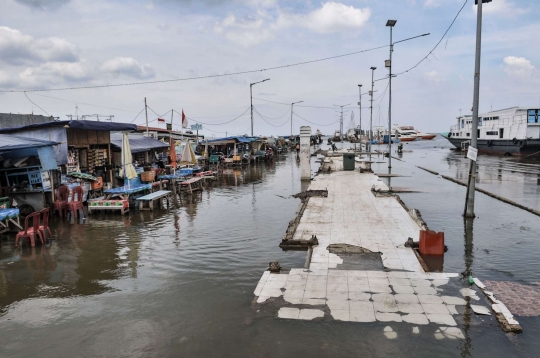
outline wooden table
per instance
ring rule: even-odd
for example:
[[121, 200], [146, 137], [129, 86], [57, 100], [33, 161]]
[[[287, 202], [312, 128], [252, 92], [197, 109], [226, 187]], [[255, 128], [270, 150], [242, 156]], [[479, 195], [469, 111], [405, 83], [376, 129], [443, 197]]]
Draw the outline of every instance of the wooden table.
[[202, 190], [202, 185], [201, 178], [192, 178], [188, 180], [179, 183], [181, 191], [188, 191], [191, 193], [198, 190]]

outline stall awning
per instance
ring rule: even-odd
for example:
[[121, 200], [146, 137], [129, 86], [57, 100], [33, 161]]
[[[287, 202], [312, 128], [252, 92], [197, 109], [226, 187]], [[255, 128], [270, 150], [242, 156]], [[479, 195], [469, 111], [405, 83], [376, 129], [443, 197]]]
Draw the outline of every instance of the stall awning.
[[[218, 138], [210, 140], [208, 140], [208, 144], [217, 145], [225, 144], [242, 143], [249, 143], [251, 142], [250, 138], [244, 137], [235, 136], [231, 136], [231, 137]], [[202, 141], [201, 143], [206, 143], [206, 141]]]
[[[132, 153], [136, 153], [143, 152], [154, 149], [164, 149], [169, 147], [169, 143], [164, 143], [155, 139], [138, 134], [128, 134], [129, 143], [130, 147]], [[121, 150], [122, 146], [122, 132], [115, 132], [111, 134], [111, 146], [115, 149]]]
[[103, 122], [83, 120], [67, 120], [65, 121], [54, 121], [14, 127], [4, 128], [0, 129], [0, 133], [7, 133], [16, 132], [21, 130], [51, 127], [62, 127], [66, 126], [69, 128], [86, 130], [105, 131], [137, 131], [137, 125], [128, 123], [110, 122]]
[[0, 134], [0, 153], [8, 151], [40, 147], [51, 146], [58, 144], [57, 142], [36, 139], [20, 136], [14, 135]]

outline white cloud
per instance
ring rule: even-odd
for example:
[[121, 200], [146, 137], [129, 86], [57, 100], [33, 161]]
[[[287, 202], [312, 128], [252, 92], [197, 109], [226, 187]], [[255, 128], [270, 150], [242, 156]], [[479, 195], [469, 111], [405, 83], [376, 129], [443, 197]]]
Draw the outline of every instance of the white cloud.
[[530, 61], [522, 57], [508, 56], [503, 59], [503, 63], [504, 63], [503, 67], [504, 71], [511, 75], [522, 77], [526, 77], [532, 74], [535, 69], [534, 65], [531, 65]]
[[[369, 8], [357, 8], [334, 2], [327, 2], [322, 4], [320, 8], [305, 14], [297, 14], [281, 13], [275, 20], [264, 11], [258, 11], [257, 16], [247, 16], [239, 18], [231, 14], [215, 25], [214, 30], [217, 34], [222, 34], [231, 41], [246, 46], [256, 45], [274, 38], [275, 32], [281, 29], [293, 27], [302, 27], [317, 33], [329, 33], [353, 29], [358, 29], [364, 26], [371, 16], [371, 12]], [[271, 0], [267, 1], [261, 0], [256, 2], [265, 4], [269, 6], [275, 2]]]
[[233, 15], [229, 15], [221, 22], [217, 24], [214, 29], [216, 33], [224, 34], [226, 38], [233, 42], [237, 43], [243, 46], [249, 46], [258, 44], [273, 38], [274, 36], [271, 26], [266, 26], [265, 21], [261, 18], [255, 18], [245, 17], [240, 19]]
[[107, 61], [101, 66], [101, 70], [108, 73], [118, 75], [125, 75], [133, 78], [146, 79], [154, 77], [155, 73], [151, 66], [148, 64], [141, 64], [133, 58], [129, 57], [117, 57]]
[[[525, 14], [531, 11], [530, 9], [518, 7], [515, 3], [505, 0], [498, 0], [488, 3], [484, 3], [482, 7], [482, 14], [500, 14], [506, 16], [513, 16]], [[473, 4], [473, 9], [476, 14], [477, 5]]]
[[94, 70], [84, 61], [72, 63], [62, 62], [48, 62], [35, 67], [31, 67], [27, 68], [18, 75], [21, 82], [21, 87], [26, 88], [40, 88], [53, 85], [56, 85], [67, 82], [78, 82], [91, 80], [94, 76]]
[[424, 5], [425, 6], [429, 8], [435, 8], [440, 6], [444, 0], [425, 0]]
[[78, 61], [77, 48], [76, 46], [63, 39], [55, 37], [36, 39], [32, 36], [23, 34], [18, 30], [3, 26], [0, 26], [0, 60], [12, 64], [16, 65], [54, 61], [69, 62], [74, 62]]
[[435, 69], [432, 71], [428, 72], [425, 74], [427, 79], [432, 82], [437, 83], [443, 82], [444, 80]]
[[353, 6], [348, 6], [341, 3], [331, 2], [326, 2], [318, 9], [311, 12], [306, 15], [288, 14], [280, 14], [278, 21], [278, 26], [284, 27], [293, 26], [299, 26], [307, 28], [315, 32], [324, 33], [338, 32], [343, 30], [358, 29], [364, 26], [371, 17], [371, 10], [368, 8], [356, 8]]

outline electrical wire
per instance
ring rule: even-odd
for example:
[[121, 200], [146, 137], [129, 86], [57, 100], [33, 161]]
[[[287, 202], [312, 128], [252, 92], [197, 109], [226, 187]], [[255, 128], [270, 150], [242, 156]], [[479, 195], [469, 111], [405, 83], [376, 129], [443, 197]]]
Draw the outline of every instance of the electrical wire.
[[76, 101], [68, 100], [50, 96], [43, 95], [41, 94], [33, 93], [34, 95], [48, 98], [53, 99], [69, 102], [73, 103], [86, 105], [95, 107], [108, 109], [120, 111], [129, 112], [135, 113], [135, 111], [122, 109], [97, 105], [87, 103]]
[[[310, 106], [297, 104], [294, 106], [298, 107], [309, 108], [328, 109], [334, 109], [335, 111], [335, 107], [314, 106]], [[272, 101], [254, 97], [253, 98], [261, 101], [273, 103], [283, 105], [291, 105], [291, 103], [287, 103]], [[343, 108], [350, 109], [355, 109], [358, 107], [345, 107]]]
[[261, 69], [241, 71], [230, 73], [181, 78], [177, 79], [161, 80], [114, 84], [89, 86], [69, 87], [60, 88], [38, 89], [16, 90], [0, 90], [0, 92], [10, 92], [14, 93], [27, 92], [42, 92], [55, 91], [74, 90], [87, 89], [104, 88], [117, 87], [141, 85], [184, 81], [206, 79], [223, 77], [246, 74], [260, 72], [275, 70], [309, 64], [344, 57], [381, 49], [390, 46], [388, 45], [384, 45], [350, 53], [333, 56], [320, 59], [306, 61], [290, 64], [271, 67]]
[[24, 94], [29, 101], [34, 105], [36, 106], [42, 111], [48, 115], [52, 117], [49, 113], [44, 110], [38, 105], [31, 100], [28, 96], [26, 92], [24, 92]]
[[294, 115], [307, 122], [311, 124], [313, 124], [319, 126], [328, 126], [333, 125], [340, 122], [339, 120], [329, 124], [320, 124], [312, 122], [304, 118], [293, 112]]
[[145, 109], [144, 107], [137, 115], [130, 123], [133, 123]]
[[451, 23], [441, 38], [430, 52], [420, 60], [417, 64], [405, 71], [399, 73], [393, 76], [398, 76], [402, 74], [407, 73], [417, 67], [431, 55], [443, 40], [452, 27], [462, 11], [468, 2], [468, 0], [465, 0], [465, 1], [463, 5], [458, 12]]
[[288, 123], [290, 120], [291, 119], [287, 119], [283, 124], [277, 125], [273, 124], [268, 121], [254, 108], [255, 113], [257, 113], [261, 118], [264, 121], [268, 124], [274, 127], [281, 127]]
[[263, 117], [265, 117], [267, 119], [271, 120], [276, 119], [280, 119], [284, 117], [286, 115], [290, 113], [290, 112], [288, 109], [284, 114], [278, 117], [271, 117], [264, 115], [263, 115], [259, 112], [257, 110], [257, 113]]
[[[242, 114], [236, 117], [231, 120], [225, 122], [219, 123], [205, 123], [192, 118], [186, 116], [187, 118], [192, 120], [197, 123], [208, 125], [221, 125], [230, 123], [238, 119], [247, 113], [250, 109], [250, 107], [248, 107]], [[180, 113], [175, 110], [173, 111], [181, 115], [181, 113]]]

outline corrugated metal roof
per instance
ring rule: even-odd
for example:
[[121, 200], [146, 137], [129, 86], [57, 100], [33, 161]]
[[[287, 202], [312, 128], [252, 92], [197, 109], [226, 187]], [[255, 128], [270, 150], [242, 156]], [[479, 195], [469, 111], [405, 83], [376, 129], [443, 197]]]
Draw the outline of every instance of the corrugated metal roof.
[[66, 120], [64, 121], [54, 121], [14, 127], [0, 129], [0, 133], [8, 133], [20, 131], [27, 129], [52, 127], [65, 126], [69, 126], [69, 128], [102, 131], [137, 131], [137, 125], [133, 124], [116, 122], [104, 122], [81, 120]]

